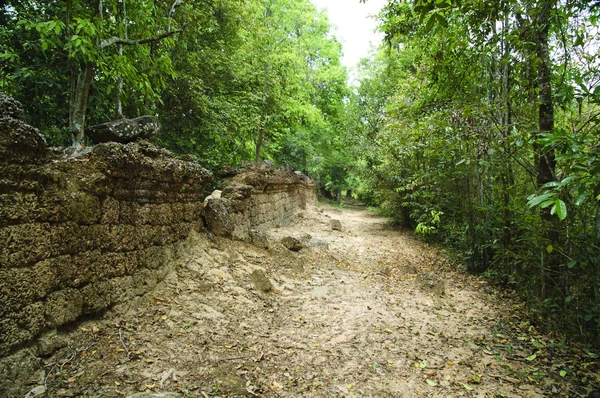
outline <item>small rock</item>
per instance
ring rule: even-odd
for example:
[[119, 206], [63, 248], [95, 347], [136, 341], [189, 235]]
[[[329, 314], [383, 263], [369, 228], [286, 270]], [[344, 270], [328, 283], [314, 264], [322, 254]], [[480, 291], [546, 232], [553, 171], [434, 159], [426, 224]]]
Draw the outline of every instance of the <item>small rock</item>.
[[52, 329], [40, 337], [37, 342], [37, 354], [43, 357], [47, 357], [56, 351], [68, 345], [68, 339], [66, 336], [57, 334], [57, 329]]
[[288, 249], [292, 251], [297, 251], [301, 250], [304, 246], [301, 241], [293, 237], [287, 236], [289, 237], [284, 237], [281, 241], [282, 244]]
[[210, 195], [205, 198], [203, 202], [206, 204], [207, 203], [209, 199], [221, 199], [222, 191], [220, 190], [214, 190]]
[[330, 221], [330, 225], [332, 230], [342, 231], [342, 226], [340, 221], [336, 219], [331, 219]]
[[273, 286], [271, 282], [263, 271], [259, 270], [254, 270], [251, 275], [252, 282], [257, 289], [265, 293], [267, 293], [273, 290]]
[[311, 238], [307, 239], [303, 239], [303, 241], [307, 246], [311, 247], [328, 249], [329, 247], [329, 243], [325, 241], [314, 238]]
[[265, 232], [258, 230], [254, 229], [250, 229], [249, 231], [249, 235], [251, 240], [251, 243], [256, 246], [262, 248], [267, 249], [269, 248], [269, 244], [267, 236]]

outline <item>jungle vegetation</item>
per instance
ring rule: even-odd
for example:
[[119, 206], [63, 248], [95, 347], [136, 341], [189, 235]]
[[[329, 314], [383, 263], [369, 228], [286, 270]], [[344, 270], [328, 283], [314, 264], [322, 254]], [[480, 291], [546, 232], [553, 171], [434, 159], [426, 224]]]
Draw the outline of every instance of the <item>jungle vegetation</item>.
[[86, 144], [84, 127], [125, 116], [158, 115], [163, 128], [154, 140], [178, 154], [193, 154], [211, 171], [246, 161], [286, 162], [316, 179], [323, 191], [337, 198], [350, 192], [432, 242], [452, 248], [469, 271], [485, 275], [526, 297], [534, 314], [584, 341], [600, 344], [600, 121], [599, 2], [578, 0], [391, 0], [378, 17], [386, 40], [359, 64], [359, 82], [349, 85], [346, 68], [340, 63], [342, 46], [332, 33], [327, 17], [307, 0], [173, 0], [136, 1], [120, 0], [6, 1], [0, 5], [0, 89], [23, 103], [27, 121], [44, 132], [50, 145]]

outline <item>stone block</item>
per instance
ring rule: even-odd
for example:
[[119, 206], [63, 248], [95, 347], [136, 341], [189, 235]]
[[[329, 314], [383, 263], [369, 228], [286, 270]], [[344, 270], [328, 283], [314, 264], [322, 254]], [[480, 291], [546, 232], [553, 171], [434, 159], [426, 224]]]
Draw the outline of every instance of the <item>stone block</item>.
[[51, 237], [51, 232], [50, 225], [46, 223], [29, 223], [25, 224], [6, 226], [0, 229], [0, 240], [3, 244], [0, 247], [0, 267], [21, 267], [29, 265], [45, 258], [50, 257], [54, 249]]
[[46, 322], [50, 327], [54, 327], [66, 324], [75, 320], [81, 315], [82, 311], [83, 299], [81, 293], [75, 289], [65, 289], [53, 293], [48, 296], [45, 303], [45, 312]]
[[69, 341], [67, 335], [58, 334], [56, 329], [52, 329], [47, 332], [41, 335], [38, 339], [36, 343], [37, 355], [44, 357], [48, 357], [52, 354], [59, 349], [67, 346]]
[[90, 314], [104, 309], [109, 307], [111, 303], [111, 298], [114, 294], [112, 290], [113, 286], [110, 281], [102, 281], [100, 282], [92, 283], [85, 286], [81, 289], [81, 294], [83, 298], [82, 313], [85, 314]]
[[102, 207], [100, 201], [97, 197], [84, 192], [66, 190], [48, 189], [42, 193], [40, 207], [41, 219], [45, 221], [60, 222], [72, 221], [79, 224], [89, 224], [96, 223], [100, 220]]
[[102, 211], [101, 224], [119, 224], [120, 206], [120, 202], [112, 197], [107, 197], [102, 203]]
[[39, 209], [38, 196], [32, 193], [14, 192], [4, 194], [0, 194], [0, 225], [8, 225], [34, 222], [39, 216]]
[[208, 229], [218, 236], [223, 236], [225, 237], [230, 236], [234, 228], [229, 212], [230, 201], [227, 199], [211, 199], [207, 201], [205, 209], [205, 216]]

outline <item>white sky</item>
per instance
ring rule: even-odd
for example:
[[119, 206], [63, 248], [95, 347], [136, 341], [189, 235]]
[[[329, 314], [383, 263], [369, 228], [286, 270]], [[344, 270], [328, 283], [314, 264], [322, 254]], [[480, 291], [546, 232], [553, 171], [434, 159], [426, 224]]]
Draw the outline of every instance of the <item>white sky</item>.
[[334, 27], [334, 34], [342, 44], [344, 55], [342, 63], [347, 66], [350, 72], [351, 81], [354, 74], [351, 69], [358, 63], [360, 59], [369, 56], [370, 42], [377, 46], [383, 38], [383, 34], [374, 32], [377, 25], [376, 21], [369, 16], [375, 15], [387, 4], [387, 0], [369, 0], [364, 4], [359, 2], [359, 0], [311, 0], [320, 9], [327, 9], [328, 16], [330, 21]]

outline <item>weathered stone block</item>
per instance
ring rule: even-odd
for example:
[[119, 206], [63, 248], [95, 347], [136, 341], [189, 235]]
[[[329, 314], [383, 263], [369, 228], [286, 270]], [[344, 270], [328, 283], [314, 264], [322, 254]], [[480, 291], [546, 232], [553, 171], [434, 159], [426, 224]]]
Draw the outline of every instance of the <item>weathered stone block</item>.
[[102, 213], [101, 224], [118, 224], [119, 220], [120, 210], [120, 202], [112, 197], [108, 197], [103, 200], [102, 206]]
[[50, 225], [46, 223], [26, 223], [28, 224], [13, 225], [0, 228], [0, 242], [4, 242], [0, 247], [0, 267], [22, 267], [43, 259], [49, 257], [53, 250], [53, 244], [50, 231]]
[[174, 259], [173, 247], [170, 245], [166, 245], [162, 247], [152, 246], [147, 248], [143, 250], [138, 251], [138, 263], [140, 267], [151, 269], [158, 269]]
[[7, 225], [19, 223], [27, 223], [35, 221], [38, 216], [39, 218], [39, 205], [37, 195], [31, 193], [12, 192], [4, 194], [0, 194], [0, 225]]
[[100, 282], [92, 283], [85, 286], [81, 289], [81, 294], [83, 298], [82, 310], [82, 314], [87, 314], [94, 313], [109, 307], [111, 303], [111, 298], [114, 294], [112, 290], [113, 286], [110, 281], [102, 281]]
[[205, 216], [208, 229], [218, 236], [231, 236], [234, 226], [229, 215], [230, 200], [221, 198], [223, 199], [211, 199], [207, 201], [205, 209]]
[[46, 300], [45, 305], [45, 310], [46, 324], [51, 327], [59, 326], [74, 321], [82, 312], [83, 299], [81, 293], [75, 289], [64, 289], [50, 294]]
[[41, 218], [45, 221], [59, 222], [72, 221], [81, 224], [90, 224], [98, 222], [101, 216], [101, 205], [100, 201], [97, 197], [84, 192], [60, 191], [55, 190], [51, 191], [46, 191], [43, 193], [40, 205], [41, 209]]

